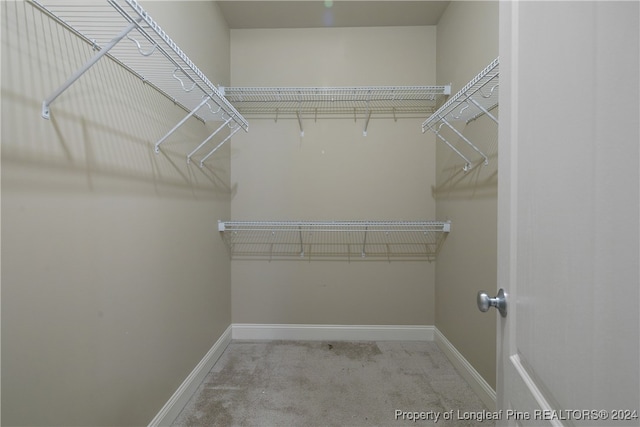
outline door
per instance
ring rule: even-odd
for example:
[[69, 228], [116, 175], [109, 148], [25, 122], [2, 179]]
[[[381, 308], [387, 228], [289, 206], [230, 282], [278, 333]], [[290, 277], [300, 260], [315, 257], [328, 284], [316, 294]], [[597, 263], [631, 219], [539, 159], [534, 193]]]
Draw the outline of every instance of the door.
[[500, 115], [498, 263], [498, 286], [507, 292], [507, 317], [498, 317], [498, 407], [503, 425], [640, 425], [640, 322], [639, 263], [640, 219], [639, 2], [514, 2], [504, 1], [500, 7]]

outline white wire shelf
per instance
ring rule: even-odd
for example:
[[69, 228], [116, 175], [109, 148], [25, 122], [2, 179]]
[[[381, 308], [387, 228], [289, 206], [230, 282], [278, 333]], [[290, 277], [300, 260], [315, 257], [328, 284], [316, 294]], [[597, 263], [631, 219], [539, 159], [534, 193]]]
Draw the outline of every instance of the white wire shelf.
[[434, 260], [451, 228], [451, 222], [427, 221], [218, 221], [218, 227], [233, 259], [268, 259], [308, 260], [331, 259], [364, 260]]
[[473, 79], [445, 103], [422, 124], [422, 133], [428, 129], [435, 133], [437, 137], [464, 159], [465, 163], [464, 170], [469, 170], [472, 166], [473, 162], [452, 144], [442, 133], [442, 128], [449, 130], [468, 145], [483, 158], [483, 164], [488, 165], [488, 157], [455, 127], [454, 123], [462, 121], [466, 124], [482, 116], [487, 116], [497, 124], [499, 120], [490, 112], [498, 106], [499, 92], [499, 58], [496, 58]]
[[[42, 116], [48, 119], [50, 115], [50, 105], [70, 86], [104, 56], [108, 56], [187, 111], [188, 115], [155, 144], [155, 151], [159, 152], [160, 145], [174, 132], [192, 116], [204, 122], [211, 120], [221, 122], [230, 128], [232, 133], [240, 129], [248, 130], [248, 123], [243, 117], [167, 34], [135, 0], [107, 0], [103, 3], [94, 1], [85, 2], [58, 0], [28, 0], [31, 4], [91, 45], [97, 53], [43, 102]], [[202, 149], [224, 127], [220, 127], [217, 131], [204, 141], [195, 151]], [[211, 155], [220, 146], [216, 146], [205, 158]], [[188, 162], [196, 152], [191, 152], [187, 157]]]
[[274, 118], [295, 118], [299, 119], [301, 134], [303, 133], [302, 118], [325, 118], [348, 117], [365, 119], [365, 136], [369, 119], [373, 116], [394, 118], [403, 117], [423, 117], [434, 112], [438, 103], [451, 93], [450, 85], [444, 86], [400, 86], [344, 87], [230, 87], [222, 88], [226, 97], [238, 111], [249, 117]]

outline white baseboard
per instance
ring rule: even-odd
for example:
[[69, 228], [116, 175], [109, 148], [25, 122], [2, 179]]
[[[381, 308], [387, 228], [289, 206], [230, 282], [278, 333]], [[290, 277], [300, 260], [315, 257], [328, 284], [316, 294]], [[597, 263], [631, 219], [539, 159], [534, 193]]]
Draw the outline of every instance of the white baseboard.
[[434, 327], [417, 325], [325, 325], [303, 324], [232, 324], [232, 338], [239, 340], [332, 340], [336, 341], [345, 340], [374, 341], [432, 341], [434, 337]]
[[232, 339], [232, 328], [230, 325], [198, 364], [187, 377], [176, 391], [150, 423], [148, 427], [163, 426], [168, 426], [172, 424], [186, 405], [188, 401], [192, 396], [208, 373], [230, 343]]
[[496, 407], [496, 392], [444, 335], [435, 327], [435, 340], [437, 344], [465, 380], [488, 408], [493, 411]]

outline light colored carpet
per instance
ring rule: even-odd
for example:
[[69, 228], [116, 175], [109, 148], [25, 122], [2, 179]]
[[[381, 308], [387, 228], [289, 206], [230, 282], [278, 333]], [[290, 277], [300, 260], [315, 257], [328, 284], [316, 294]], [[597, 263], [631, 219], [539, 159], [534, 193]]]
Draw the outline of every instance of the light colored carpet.
[[176, 421], [173, 426], [400, 426], [404, 425], [425, 426], [493, 426], [494, 421], [468, 420], [488, 410], [456, 371], [434, 342], [254, 341], [233, 341], [204, 380]]

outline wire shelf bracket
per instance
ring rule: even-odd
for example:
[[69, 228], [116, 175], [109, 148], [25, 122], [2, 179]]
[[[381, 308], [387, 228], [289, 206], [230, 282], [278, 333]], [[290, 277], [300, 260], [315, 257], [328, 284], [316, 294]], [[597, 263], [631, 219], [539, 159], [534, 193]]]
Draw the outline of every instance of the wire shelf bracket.
[[367, 260], [435, 260], [446, 237], [451, 230], [451, 222], [427, 221], [218, 221], [218, 229], [231, 254], [232, 259], [256, 259], [271, 260], [275, 259], [296, 260], [328, 259]]
[[355, 121], [359, 117], [364, 120], [363, 136], [367, 135], [368, 125], [372, 117], [392, 117], [395, 121], [399, 117], [422, 117], [435, 111], [437, 103], [452, 93], [450, 84], [441, 86], [371, 86], [349, 87], [226, 87], [220, 89], [239, 112], [247, 116], [262, 118], [267, 117], [297, 119], [300, 129], [300, 134], [304, 137], [303, 118], [311, 117], [316, 121], [318, 117], [333, 118], [353, 115]]
[[499, 58], [496, 58], [465, 86], [445, 103], [426, 120], [422, 124], [423, 134], [429, 128], [435, 135], [465, 161], [464, 172], [468, 171], [472, 166], [473, 162], [458, 149], [442, 134], [441, 129], [445, 126], [483, 158], [483, 164], [488, 165], [488, 157], [460, 131], [452, 124], [461, 121], [467, 124], [485, 115], [498, 125], [498, 119], [490, 112], [498, 106], [499, 88]]
[[[80, 2], [65, 4], [59, 0], [28, 0], [31, 4], [91, 45], [97, 52], [78, 70], [74, 73], [42, 103], [42, 117], [49, 120], [51, 104], [103, 57], [107, 56], [128, 70], [189, 113], [154, 145], [154, 149], [157, 154], [161, 145], [183, 124], [193, 116], [204, 123], [210, 120], [224, 122], [234, 132], [240, 129], [248, 131], [248, 122], [210, 81], [167, 34], [135, 0], [107, 0], [106, 4], [91, 2]], [[224, 125], [212, 134], [195, 150], [188, 155], [186, 162], [190, 162], [192, 156], [218, 133]], [[144, 51], [139, 40], [147, 40], [151, 46]], [[113, 37], [113, 27], [122, 25], [122, 30]], [[217, 109], [211, 107], [210, 102], [216, 104]], [[120, 42], [125, 38], [132, 43]]]

